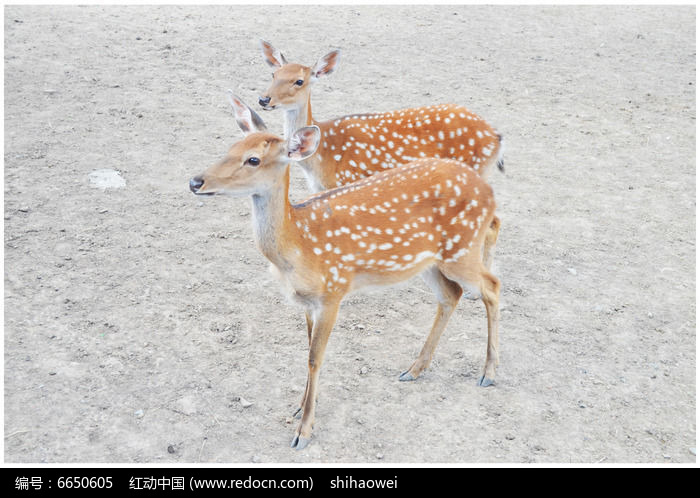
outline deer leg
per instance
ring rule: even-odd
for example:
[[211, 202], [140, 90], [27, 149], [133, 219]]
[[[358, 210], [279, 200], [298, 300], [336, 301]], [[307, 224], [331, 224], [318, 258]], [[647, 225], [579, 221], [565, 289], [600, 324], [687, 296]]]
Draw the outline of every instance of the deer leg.
[[499, 311], [500, 281], [488, 271], [484, 271], [482, 274], [481, 288], [482, 298], [486, 308], [488, 324], [488, 336], [486, 360], [484, 371], [477, 384], [482, 387], [486, 387], [494, 383], [496, 368], [499, 362], [498, 351], [498, 331]]
[[313, 325], [309, 351], [308, 368], [308, 383], [306, 393], [303, 401], [301, 421], [295, 432], [291, 447], [300, 450], [306, 447], [310, 442], [315, 414], [315, 407], [318, 390], [318, 381], [326, 347], [332, 329], [338, 315], [339, 301], [330, 303], [324, 303], [314, 320]]
[[484, 267], [482, 261], [477, 260], [476, 257], [467, 256], [458, 262], [440, 266], [442, 273], [462, 286], [463, 291], [467, 292], [471, 298], [476, 299], [481, 298], [486, 308], [488, 329], [488, 336], [486, 362], [483, 372], [478, 380], [477, 385], [484, 387], [494, 384], [496, 368], [498, 364], [498, 334], [500, 281]]
[[[302, 410], [304, 405], [308, 390], [309, 380], [308, 379], [308, 374], [304, 394], [301, 401], [299, 406], [292, 415], [293, 418], [300, 419]], [[313, 319], [312, 315], [308, 310], [305, 313], [309, 346], [310, 348], [311, 342], [312, 333], [313, 325]]]
[[399, 381], [412, 381], [416, 379], [424, 369], [428, 367], [431, 361], [440, 337], [444, 330], [448, 322], [451, 315], [455, 308], [462, 293], [461, 287], [454, 282], [448, 279], [434, 266], [421, 274], [424, 280], [431, 288], [438, 298], [438, 308], [431, 331], [418, 357], [407, 371], [401, 374]]
[[496, 243], [498, 238], [500, 227], [500, 219], [495, 215], [486, 233], [483, 250], [483, 263], [487, 270], [490, 270], [492, 262], [492, 256], [491, 251], [493, 247]]

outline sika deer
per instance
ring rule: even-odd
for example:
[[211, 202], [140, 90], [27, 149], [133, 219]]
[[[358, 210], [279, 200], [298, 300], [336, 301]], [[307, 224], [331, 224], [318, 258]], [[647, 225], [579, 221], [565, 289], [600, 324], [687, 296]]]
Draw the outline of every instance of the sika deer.
[[503, 152], [502, 137], [485, 121], [464, 107], [453, 104], [435, 105], [381, 113], [355, 114], [321, 122], [313, 120], [310, 101], [312, 84], [320, 78], [333, 72], [337, 66], [340, 54], [338, 49], [321, 58], [313, 67], [287, 62], [283, 55], [269, 43], [260, 40], [264, 59], [274, 70], [272, 84], [258, 102], [266, 110], [281, 108], [285, 112], [284, 131], [286, 140], [298, 128], [315, 125], [320, 128], [322, 138], [316, 153], [300, 163], [306, 176], [310, 190], [314, 192], [345, 185], [354, 181], [417, 159], [432, 157], [458, 160], [475, 170], [484, 178], [488, 178], [494, 164], [503, 171]]
[[298, 205], [289, 202], [289, 162], [309, 159], [322, 139], [318, 126], [303, 127], [292, 134], [287, 141], [265, 131], [255, 113], [234, 97], [232, 101], [237, 120], [246, 134], [245, 138], [232, 146], [224, 159], [190, 180], [190, 189], [197, 195], [251, 196], [255, 240], [290, 297], [305, 309], [309, 344], [307, 387], [300, 404], [302, 416], [290, 446], [297, 449], [305, 448], [311, 439], [320, 370], [329, 336], [336, 320], [340, 303], [345, 296], [366, 286], [391, 285], [420, 274], [437, 296], [438, 310], [430, 333], [418, 357], [399, 380], [414, 380], [429, 364], [438, 341], [464, 290], [474, 299], [481, 298], [487, 308], [488, 338], [485, 368], [477, 383], [482, 386], [493, 384], [498, 358], [498, 308], [501, 282], [485, 268], [480, 254], [496, 205], [491, 187], [472, 170], [451, 159], [422, 159], [311, 197]]

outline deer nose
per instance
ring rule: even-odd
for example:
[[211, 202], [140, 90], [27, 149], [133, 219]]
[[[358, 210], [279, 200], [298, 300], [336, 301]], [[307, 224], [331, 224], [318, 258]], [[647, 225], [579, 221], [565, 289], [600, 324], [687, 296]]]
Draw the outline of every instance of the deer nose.
[[191, 179], [189, 183], [190, 189], [194, 194], [195, 192], [195, 195], [202, 186], [204, 182], [202, 176], [197, 176], [192, 178]]
[[271, 97], [267, 96], [269, 97], [260, 97], [259, 100], [259, 104], [263, 107], [265, 107], [270, 103]]

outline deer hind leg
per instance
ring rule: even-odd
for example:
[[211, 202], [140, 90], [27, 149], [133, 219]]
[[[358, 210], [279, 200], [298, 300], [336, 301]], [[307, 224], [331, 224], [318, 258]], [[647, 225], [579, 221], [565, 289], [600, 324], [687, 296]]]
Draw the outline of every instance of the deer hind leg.
[[500, 285], [499, 279], [489, 272], [485, 270], [482, 274], [481, 290], [482, 294], [482, 299], [486, 308], [488, 324], [488, 338], [486, 360], [484, 371], [478, 381], [479, 386], [486, 387], [494, 383], [496, 368], [499, 362], [498, 351], [498, 333], [499, 311]]
[[494, 383], [496, 370], [499, 361], [498, 354], [498, 330], [499, 314], [500, 280], [486, 269], [481, 261], [467, 256], [454, 263], [444, 264], [440, 269], [444, 275], [460, 284], [464, 290], [469, 292], [471, 297], [476, 298], [481, 297], [486, 308], [488, 329], [488, 336], [485, 368], [477, 381], [478, 386], [486, 387]]
[[301, 420], [295, 432], [291, 447], [300, 450], [306, 447], [310, 442], [315, 414], [315, 408], [318, 391], [318, 381], [327, 343], [338, 314], [339, 302], [324, 303], [314, 318], [309, 350], [307, 387], [303, 402]]
[[456, 306], [462, 293], [461, 287], [454, 282], [449, 280], [439, 271], [437, 267], [433, 266], [421, 274], [422, 278], [431, 288], [438, 298], [438, 308], [431, 331], [418, 357], [407, 371], [401, 374], [399, 381], [414, 381], [429, 365], [440, 337], [444, 330], [448, 322], [450, 317]]
[[493, 258], [491, 252], [497, 241], [500, 229], [500, 219], [495, 215], [486, 233], [483, 249], [483, 262], [487, 270], [490, 270]]

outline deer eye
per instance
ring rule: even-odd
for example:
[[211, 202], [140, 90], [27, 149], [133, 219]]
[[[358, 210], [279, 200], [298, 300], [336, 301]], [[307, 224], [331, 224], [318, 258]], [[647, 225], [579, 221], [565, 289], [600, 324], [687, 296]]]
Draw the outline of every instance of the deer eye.
[[300, 79], [298, 80], [294, 83], [294, 84], [298, 86], [302, 86], [304, 82], [304, 80]]
[[256, 157], [250, 157], [246, 162], [246, 163], [251, 165], [252, 166], [258, 166], [260, 163], [260, 159]]

